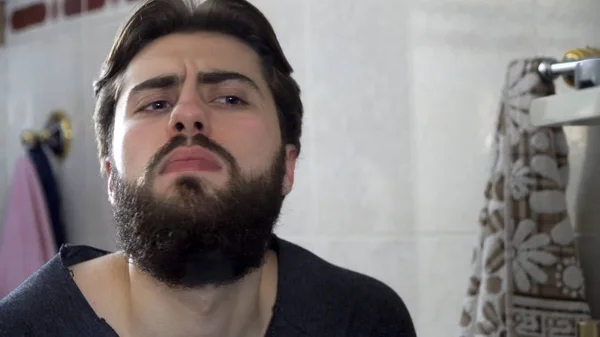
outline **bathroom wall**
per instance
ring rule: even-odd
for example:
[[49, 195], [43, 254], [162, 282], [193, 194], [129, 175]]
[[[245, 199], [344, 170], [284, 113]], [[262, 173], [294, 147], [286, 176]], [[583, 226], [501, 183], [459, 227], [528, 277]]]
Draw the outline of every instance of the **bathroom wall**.
[[[334, 263], [375, 276], [393, 287], [405, 300], [417, 326], [419, 336], [451, 336], [457, 329], [463, 294], [466, 289], [470, 258], [489, 160], [489, 150], [506, 64], [514, 58], [544, 55], [560, 58], [567, 49], [600, 44], [597, 0], [559, 1], [522, 0], [518, 2], [461, 0], [366, 1], [304, 0], [253, 0], [272, 21], [302, 87], [306, 110], [303, 154], [300, 159], [294, 191], [287, 200], [278, 234], [306, 247]], [[0, 49], [0, 104], [5, 120], [0, 123], [0, 206], [4, 202], [15, 159], [23, 153], [18, 134], [26, 128], [40, 128], [50, 110], [65, 110], [74, 122], [74, 142], [68, 159], [56, 165], [65, 204], [64, 212], [71, 242], [114, 249], [114, 235], [106, 192], [106, 183], [99, 175], [91, 118], [94, 101], [91, 84], [122, 20], [133, 4], [124, 0], [9, 0], [6, 7], [9, 14], [42, 1], [47, 9], [36, 9], [41, 22], [19, 30], [13, 28], [28, 25], [18, 16], [8, 23], [6, 46]], [[600, 156], [600, 133], [596, 128], [568, 127], [572, 167], [569, 194], [570, 209], [585, 232], [582, 250], [587, 264], [599, 255], [591, 248], [600, 214], [593, 205], [600, 195], [600, 179], [595, 179], [595, 168]], [[595, 304], [600, 302], [599, 290], [591, 289]], [[587, 272], [590, 279], [600, 280], [600, 276]]]

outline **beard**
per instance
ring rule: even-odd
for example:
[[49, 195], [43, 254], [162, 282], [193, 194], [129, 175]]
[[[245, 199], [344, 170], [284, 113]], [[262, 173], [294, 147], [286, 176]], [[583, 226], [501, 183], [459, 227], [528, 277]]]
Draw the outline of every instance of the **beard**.
[[[260, 175], [243, 177], [233, 156], [222, 147], [203, 135], [199, 134], [189, 140], [182, 136], [175, 137], [155, 154], [147, 166], [143, 176], [137, 183], [123, 180], [114, 169], [110, 172], [113, 183], [113, 208], [119, 247], [138, 268], [160, 282], [172, 288], [194, 288], [209, 285], [223, 285], [235, 282], [262, 266], [267, 249], [283, 204], [282, 184], [285, 173], [285, 151], [283, 146], [276, 154], [268, 170]], [[175, 180], [172, 193], [167, 197], [156, 196], [153, 192], [153, 179], [159, 162], [176, 147], [198, 145], [220, 156], [227, 164], [230, 177], [225, 188], [212, 190], [202, 178], [182, 175]]]

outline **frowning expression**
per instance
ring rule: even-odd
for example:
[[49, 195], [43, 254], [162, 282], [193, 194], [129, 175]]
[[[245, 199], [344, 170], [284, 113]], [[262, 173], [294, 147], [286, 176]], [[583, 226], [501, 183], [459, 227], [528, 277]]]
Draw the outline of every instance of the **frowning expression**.
[[[174, 137], [184, 136], [191, 142], [195, 135], [202, 134], [224, 150], [230, 157], [202, 146], [180, 146], [160, 159], [151, 175], [154, 192], [158, 195], [166, 195], [176, 178], [186, 175], [196, 177], [215, 190], [224, 189], [232, 175], [231, 159], [235, 162], [241, 175], [248, 177], [260, 175], [271, 167], [274, 157], [282, 147], [282, 143], [277, 111], [272, 94], [264, 77], [259, 57], [251, 48], [234, 38], [215, 33], [169, 34], [155, 41], [142, 50], [132, 61], [124, 74], [116, 110], [112, 146], [113, 169], [108, 162], [109, 170], [116, 169], [122, 178], [128, 181], [143, 180], [145, 170], [153, 156]], [[296, 154], [295, 147], [286, 144], [286, 173], [281, 192], [286, 195], [292, 188]]]

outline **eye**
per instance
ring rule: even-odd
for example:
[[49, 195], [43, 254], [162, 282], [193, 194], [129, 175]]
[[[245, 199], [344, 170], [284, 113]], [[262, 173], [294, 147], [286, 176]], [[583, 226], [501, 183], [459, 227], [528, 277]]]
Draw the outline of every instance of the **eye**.
[[144, 106], [141, 110], [142, 111], [156, 111], [173, 108], [172, 107], [172, 105], [167, 101], [163, 100], [159, 100], [153, 102], [148, 105]]
[[215, 101], [224, 105], [239, 106], [247, 105], [248, 103], [242, 99], [236, 96], [230, 95], [228, 96], [223, 96], [216, 99]]

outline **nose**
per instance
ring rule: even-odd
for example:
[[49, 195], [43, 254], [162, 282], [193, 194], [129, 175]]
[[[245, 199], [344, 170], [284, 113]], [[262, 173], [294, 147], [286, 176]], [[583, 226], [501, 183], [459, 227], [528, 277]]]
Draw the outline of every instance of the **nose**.
[[174, 108], [171, 113], [169, 124], [169, 133], [171, 137], [179, 135], [183, 135], [190, 138], [199, 133], [208, 134], [209, 128], [206, 110], [201, 104], [197, 98], [184, 99], [182, 96], [179, 103]]

